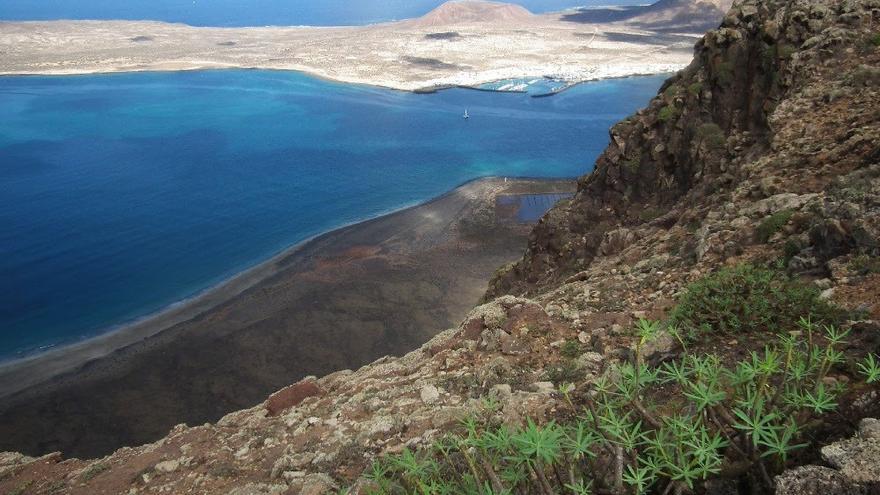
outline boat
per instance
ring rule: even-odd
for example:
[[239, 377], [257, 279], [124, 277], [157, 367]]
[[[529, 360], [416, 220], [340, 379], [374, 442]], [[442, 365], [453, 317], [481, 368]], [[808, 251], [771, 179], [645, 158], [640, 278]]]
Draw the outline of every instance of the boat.
[[469, 119], [469, 116], [468, 111], [466, 108], [463, 116], [464, 119]]

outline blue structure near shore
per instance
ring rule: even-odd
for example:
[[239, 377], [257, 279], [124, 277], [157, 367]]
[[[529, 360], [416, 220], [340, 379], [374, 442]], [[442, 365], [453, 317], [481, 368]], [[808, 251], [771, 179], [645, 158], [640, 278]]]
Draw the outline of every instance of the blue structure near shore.
[[[635, 111], [654, 95], [665, 77], [632, 78], [583, 84], [546, 99], [520, 94], [453, 89], [430, 94], [417, 94], [323, 81], [292, 72], [234, 70], [51, 77], [2, 77], [0, 85], [0, 294], [0, 359], [8, 359], [88, 337], [149, 314], [194, 295], [300, 241], [335, 228], [430, 199], [474, 178], [491, 176], [572, 177], [586, 173], [607, 143], [609, 126]], [[537, 211], [526, 202], [519, 208], [524, 219], [533, 218]], [[463, 108], [469, 109], [470, 120], [461, 119]]]
[[523, 93], [536, 97], [552, 96], [570, 87], [570, 84], [562, 80], [545, 77], [538, 78], [518, 79], [508, 79], [496, 81], [479, 85], [476, 89], [491, 91]]
[[507, 195], [499, 196], [496, 200], [497, 205], [503, 207], [514, 207], [516, 210], [516, 220], [523, 223], [531, 223], [537, 221], [541, 217], [561, 200], [571, 198], [574, 193], [548, 193], [546, 194], [527, 194]]

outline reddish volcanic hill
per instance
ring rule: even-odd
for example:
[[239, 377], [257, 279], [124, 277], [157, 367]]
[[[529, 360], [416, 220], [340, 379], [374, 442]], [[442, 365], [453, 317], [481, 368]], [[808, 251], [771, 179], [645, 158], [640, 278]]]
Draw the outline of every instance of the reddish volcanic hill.
[[455, 0], [444, 3], [421, 18], [414, 20], [415, 24], [421, 26], [445, 26], [453, 24], [480, 22], [502, 23], [528, 21], [535, 16], [522, 6], [504, 3], [475, 0]]

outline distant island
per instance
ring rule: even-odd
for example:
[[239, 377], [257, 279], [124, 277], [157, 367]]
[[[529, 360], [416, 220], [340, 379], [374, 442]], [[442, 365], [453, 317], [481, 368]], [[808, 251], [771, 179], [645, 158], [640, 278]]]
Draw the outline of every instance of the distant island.
[[49, 75], [232, 68], [255, 68], [300, 71], [335, 81], [368, 84], [402, 90], [422, 91], [454, 86], [473, 86], [506, 79], [548, 77], [569, 83], [613, 77], [669, 72], [681, 69], [692, 60], [692, 46], [710, 18], [716, 24], [729, 0], [662, 0], [652, 6], [608, 9], [584, 9], [536, 16], [521, 6], [476, 0], [460, 0], [445, 3], [421, 18], [366, 26], [342, 27], [263, 27], [229, 28], [200, 27], [149, 21], [52, 21], [0, 23], [0, 75]]

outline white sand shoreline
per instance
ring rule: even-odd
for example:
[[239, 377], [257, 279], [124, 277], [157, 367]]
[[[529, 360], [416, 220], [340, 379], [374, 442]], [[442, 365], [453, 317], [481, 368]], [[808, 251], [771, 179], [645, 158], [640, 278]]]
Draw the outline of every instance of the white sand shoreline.
[[135, 69], [115, 68], [104, 70], [81, 70], [49, 71], [37, 73], [8, 73], [0, 72], [0, 77], [31, 77], [42, 76], [53, 77], [122, 74], [129, 73], [194, 72], [216, 70], [260, 70], [286, 72], [297, 72], [319, 79], [337, 83], [361, 85], [392, 90], [411, 92], [429, 93], [453, 88], [472, 89], [493, 92], [527, 92], [523, 90], [484, 89], [480, 86], [507, 80], [526, 80], [546, 78], [561, 82], [563, 86], [558, 93], [584, 83], [615, 79], [661, 75], [671, 75], [687, 66], [686, 64], [661, 64], [621, 70], [597, 71], [589, 75], [584, 74], [578, 77], [561, 77], [548, 74], [544, 75], [511, 75], [504, 77], [495, 77], [489, 74], [481, 74], [475, 77], [464, 77], [455, 82], [445, 82], [427, 86], [419, 86], [415, 85], [404, 87], [393, 85], [384, 85], [372, 80], [362, 79], [343, 80], [331, 78], [306, 69], [224, 66], [204, 66], [196, 64], [186, 68], [143, 68]]
[[0, 22], [0, 75], [73, 75], [128, 72], [224, 69], [260, 69], [296, 71], [337, 82], [363, 84], [405, 91], [427, 91], [454, 86], [472, 87], [501, 80], [549, 77], [571, 84], [601, 79], [679, 71], [691, 61], [696, 35], [657, 33], [623, 23], [587, 24], [565, 21], [561, 14], [524, 15], [479, 21], [432, 17], [363, 26], [337, 27], [276, 27], [210, 28], [151, 21], [42, 21]]

